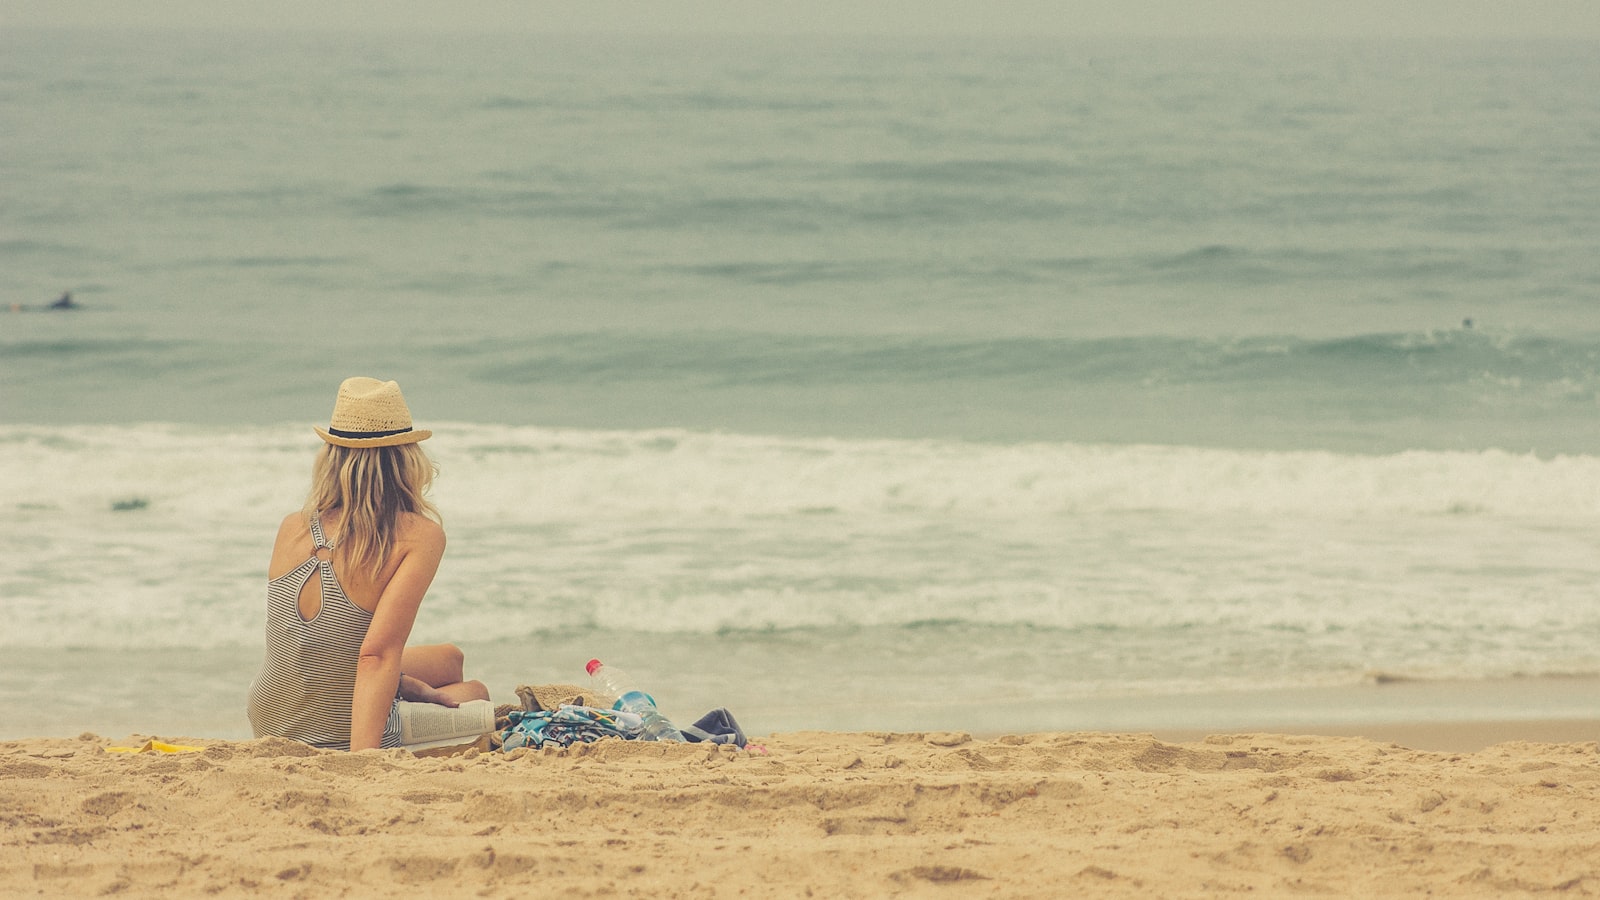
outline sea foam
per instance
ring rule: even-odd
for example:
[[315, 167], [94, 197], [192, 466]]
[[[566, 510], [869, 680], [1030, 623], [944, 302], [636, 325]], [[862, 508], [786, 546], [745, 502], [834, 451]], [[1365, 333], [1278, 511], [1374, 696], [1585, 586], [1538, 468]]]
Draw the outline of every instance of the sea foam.
[[[1430, 640], [1513, 667], [1532, 664], [1516, 647], [1552, 647], [1594, 628], [1581, 600], [1596, 573], [1580, 552], [1600, 507], [1600, 457], [1421, 451], [1379, 456], [1176, 447], [799, 438], [667, 430], [601, 431], [432, 423], [437, 435], [426, 445], [441, 465], [435, 492], [452, 544], [417, 629], [427, 638], [599, 628], [686, 634], [768, 629], [901, 628], [937, 623], [1111, 634], [1144, 647], [1209, 632], [1207, 656], [1297, 633], [1353, 666], [1401, 664], [1409, 641]], [[0, 570], [10, 624], [0, 641], [12, 646], [117, 646], [134, 639], [188, 647], [259, 642], [259, 597], [275, 524], [302, 502], [317, 441], [304, 425], [245, 429], [142, 425], [19, 428], [0, 442], [8, 510], [2, 538], [13, 548]], [[1583, 665], [1558, 647], [1547, 664]]]

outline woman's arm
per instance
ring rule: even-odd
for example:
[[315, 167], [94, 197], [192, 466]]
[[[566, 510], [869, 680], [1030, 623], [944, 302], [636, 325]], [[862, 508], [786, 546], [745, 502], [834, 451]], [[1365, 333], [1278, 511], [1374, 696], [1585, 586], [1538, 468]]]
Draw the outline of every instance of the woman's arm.
[[399, 684], [402, 654], [422, 599], [436, 572], [445, 547], [444, 531], [433, 522], [417, 517], [405, 540], [396, 544], [396, 553], [404, 553], [395, 572], [382, 590], [358, 658], [352, 706], [351, 751], [380, 747], [384, 729]]

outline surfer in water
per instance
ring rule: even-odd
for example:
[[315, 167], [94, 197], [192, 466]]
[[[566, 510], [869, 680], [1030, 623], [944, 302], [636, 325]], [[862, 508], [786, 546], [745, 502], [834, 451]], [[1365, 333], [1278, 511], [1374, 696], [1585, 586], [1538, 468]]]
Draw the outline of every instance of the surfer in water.
[[38, 310], [48, 311], [61, 310], [71, 310], [82, 309], [82, 306], [74, 301], [69, 290], [64, 292], [56, 300], [46, 305], [37, 307], [19, 303], [10, 303], [9, 310], [14, 313]]

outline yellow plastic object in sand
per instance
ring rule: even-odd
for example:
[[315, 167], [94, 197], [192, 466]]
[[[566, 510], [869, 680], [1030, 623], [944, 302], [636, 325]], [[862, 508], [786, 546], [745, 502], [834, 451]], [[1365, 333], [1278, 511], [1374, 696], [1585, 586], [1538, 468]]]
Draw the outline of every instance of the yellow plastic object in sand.
[[182, 745], [175, 745], [152, 739], [139, 747], [126, 747], [116, 746], [104, 748], [106, 752], [125, 753], [159, 752], [164, 753], [198, 752], [206, 749], [201, 747]]

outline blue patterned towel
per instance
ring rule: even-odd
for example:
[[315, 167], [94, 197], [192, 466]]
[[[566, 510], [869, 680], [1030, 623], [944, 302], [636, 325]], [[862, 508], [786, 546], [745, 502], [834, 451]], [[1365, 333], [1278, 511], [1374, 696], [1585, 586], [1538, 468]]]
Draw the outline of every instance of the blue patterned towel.
[[636, 739], [643, 729], [643, 720], [637, 715], [629, 712], [582, 706], [564, 705], [553, 711], [545, 710], [533, 712], [514, 710], [508, 713], [510, 724], [500, 735], [503, 753], [521, 747], [541, 748], [549, 742], [565, 747], [577, 742], [590, 743], [605, 737]]

